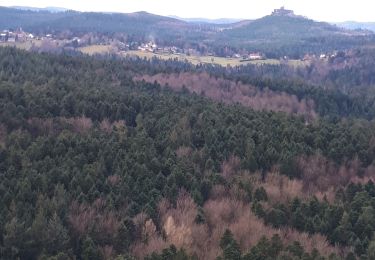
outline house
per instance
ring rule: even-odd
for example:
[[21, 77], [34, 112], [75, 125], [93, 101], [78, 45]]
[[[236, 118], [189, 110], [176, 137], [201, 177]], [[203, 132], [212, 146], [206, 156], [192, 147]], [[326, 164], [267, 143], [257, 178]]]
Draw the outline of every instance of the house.
[[259, 53], [250, 53], [248, 57], [249, 60], [259, 60], [264, 59], [263, 54]]
[[122, 42], [116, 42], [116, 47], [121, 51], [128, 51], [130, 46], [129, 45]]
[[16, 41], [21, 42], [22, 42], [26, 41], [27, 37], [27, 36], [26, 34], [22, 32], [23, 33], [17, 33], [16, 37]]
[[153, 52], [157, 51], [157, 45], [155, 43], [151, 42], [145, 44], [143, 43], [140, 45], [142, 46], [138, 46], [138, 50], [142, 51]]
[[242, 62], [256, 60], [261, 60], [265, 59], [264, 55], [262, 53], [256, 52], [257, 53], [252, 53], [245, 55], [243, 55], [241, 60], [239, 61]]
[[190, 48], [186, 51], [185, 49], [185, 53], [192, 56], [199, 56], [200, 54], [197, 50], [193, 48]]
[[172, 52], [170, 48], [168, 47], [159, 47], [156, 49], [156, 53], [165, 54], [171, 54]]
[[305, 54], [303, 58], [300, 60], [305, 61], [311, 61], [315, 59], [317, 57], [313, 54]]
[[0, 42], [3, 42], [7, 41], [7, 33], [4, 33], [4, 32], [0, 34]]
[[137, 49], [141, 51], [145, 51], [146, 49], [142, 46], [138, 46], [138, 48]]

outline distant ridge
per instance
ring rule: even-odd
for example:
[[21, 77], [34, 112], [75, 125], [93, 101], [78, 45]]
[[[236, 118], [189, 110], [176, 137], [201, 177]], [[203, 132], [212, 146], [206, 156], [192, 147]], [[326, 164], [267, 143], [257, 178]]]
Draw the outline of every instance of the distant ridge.
[[21, 6], [12, 6], [9, 8], [20, 9], [18, 10], [33, 11], [47, 11], [53, 13], [65, 12], [69, 10], [70, 9], [59, 7], [51, 7], [39, 8], [35, 7]]
[[170, 15], [169, 17], [181, 20], [186, 22], [193, 23], [197, 23], [216, 24], [230, 24], [237, 23], [246, 19], [227, 18], [210, 19], [206, 18], [184, 18], [176, 16]]
[[370, 30], [375, 32], [375, 22], [359, 22], [351, 21], [347, 21], [345, 22], [335, 23], [336, 25], [347, 29], [354, 30], [360, 29], [365, 30]]

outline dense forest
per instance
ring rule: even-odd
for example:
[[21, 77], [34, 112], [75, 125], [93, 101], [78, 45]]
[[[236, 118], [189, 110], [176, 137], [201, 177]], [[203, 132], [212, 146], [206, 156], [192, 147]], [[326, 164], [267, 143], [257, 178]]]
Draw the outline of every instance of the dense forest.
[[[356, 97], [337, 88], [329, 90], [293, 79], [282, 81], [261, 75], [267, 71], [283, 69], [277, 66], [229, 68], [206, 65], [194, 66], [184, 62], [132, 58], [119, 60], [114, 57], [95, 57], [30, 53], [12, 48], [0, 48], [0, 259], [272, 259], [375, 259], [374, 231], [375, 187], [371, 179], [375, 172], [375, 125], [372, 113], [368, 113]], [[298, 108], [303, 102], [310, 104], [308, 117]], [[286, 100], [281, 106], [274, 106], [275, 98]], [[261, 104], [250, 102], [253, 96], [260, 98]], [[297, 105], [297, 109], [285, 109]]]
[[232, 67], [224, 67], [219, 65], [205, 64], [194, 66], [188, 63], [175, 60], [162, 61], [155, 58], [151, 60], [129, 58], [128, 62], [135, 61], [136, 67], [126, 65], [136, 75], [132, 78], [137, 81], [156, 82], [163, 86], [179, 91], [193, 92], [225, 103], [239, 103], [257, 110], [264, 110], [279, 111], [307, 116], [307, 118], [314, 118], [316, 114], [330, 120], [338, 119], [342, 117], [349, 118], [361, 118], [369, 120], [375, 119], [375, 96], [374, 85], [375, 51], [370, 49], [358, 49], [349, 53], [342, 52], [327, 61], [316, 59], [308, 65], [295, 67], [287, 64], [273, 65], [269, 64], [255, 65], [251, 64]]

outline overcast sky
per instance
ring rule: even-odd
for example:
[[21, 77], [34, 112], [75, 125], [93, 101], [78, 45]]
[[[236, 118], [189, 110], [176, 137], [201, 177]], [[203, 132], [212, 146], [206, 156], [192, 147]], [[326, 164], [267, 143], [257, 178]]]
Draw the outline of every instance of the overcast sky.
[[369, 21], [375, 21], [375, 0], [224, 0], [121, 0], [107, 0], [103, 1], [95, 0], [0, 0], [0, 5], [5, 6], [16, 6], [14, 5], [39, 7], [54, 6], [67, 8], [82, 11], [124, 12], [145, 11], [162, 15], [175, 15], [186, 18], [190, 17], [219, 18], [243, 18], [252, 19], [261, 17], [271, 13], [273, 9], [283, 6], [294, 10], [296, 14], [303, 15], [316, 20], [323, 21], [336, 22], [352, 20], [364, 22]]

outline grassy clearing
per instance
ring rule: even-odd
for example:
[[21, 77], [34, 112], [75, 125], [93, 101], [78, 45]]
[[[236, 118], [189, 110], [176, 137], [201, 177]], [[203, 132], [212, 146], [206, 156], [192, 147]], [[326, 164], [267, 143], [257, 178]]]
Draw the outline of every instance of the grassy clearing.
[[[171, 59], [177, 59], [181, 61], [187, 61], [195, 65], [202, 64], [215, 64], [223, 66], [237, 66], [249, 64], [270, 64], [277, 65], [283, 63], [287, 63], [288, 65], [296, 67], [305, 66], [310, 63], [307, 61], [296, 60], [282, 61], [275, 59], [258, 60], [241, 62], [239, 58], [228, 58], [212, 56], [190, 56], [183, 54], [171, 54], [153, 53], [141, 51], [128, 51], [121, 54], [124, 55], [136, 56], [148, 59], [155, 57], [166, 60]], [[78, 49], [78, 50], [85, 54], [91, 55], [98, 54], [104, 54], [111, 53], [115, 51], [111, 45], [91, 45], [89, 46], [82, 47]], [[33, 41], [10, 43], [0, 43], [0, 47], [3, 46], [12, 46], [20, 49], [29, 50], [34, 46], [38, 47], [41, 46], [42, 42], [41, 40], [33, 40]]]
[[79, 49], [81, 52], [89, 55], [100, 54], [104, 54], [112, 52], [112, 46], [108, 45], [91, 45], [89, 46], [88, 46], [80, 48]]
[[0, 47], [6, 47], [11, 46], [9, 47], [14, 47], [25, 50], [29, 50], [34, 46], [38, 47], [41, 46], [41, 41], [39, 40], [31, 40], [33, 41], [20, 42], [16, 42], [12, 43], [8, 42], [2, 42], [0, 43]]
[[[196, 65], [204, 63], [209, 64], [217, 64], [223, 66], [236, 66], [250, 64], [271, 64], [276, 65], [281, 64], [281, 61], [276, 59], [257, 60], [251, 61], [247, 61], [241, 62], [240, 59], [232, 58], [228, 58], [212, 56], [188, 56], [184, 54], [176, 55], [178, 54], [164, 54], [154, 53], [139, 51], [127, 51], [124, 55], [136, 56], [149, 59], [155, 57], [166, 60], [171, 59], [177, 59], [183, 61], [187, 61], [192, 63]], [[308, 65], [308, 62], [304, 61], [296, 60], [291, 60], [287, 61], [283, 61], [283, 62], [295, 67]]]

